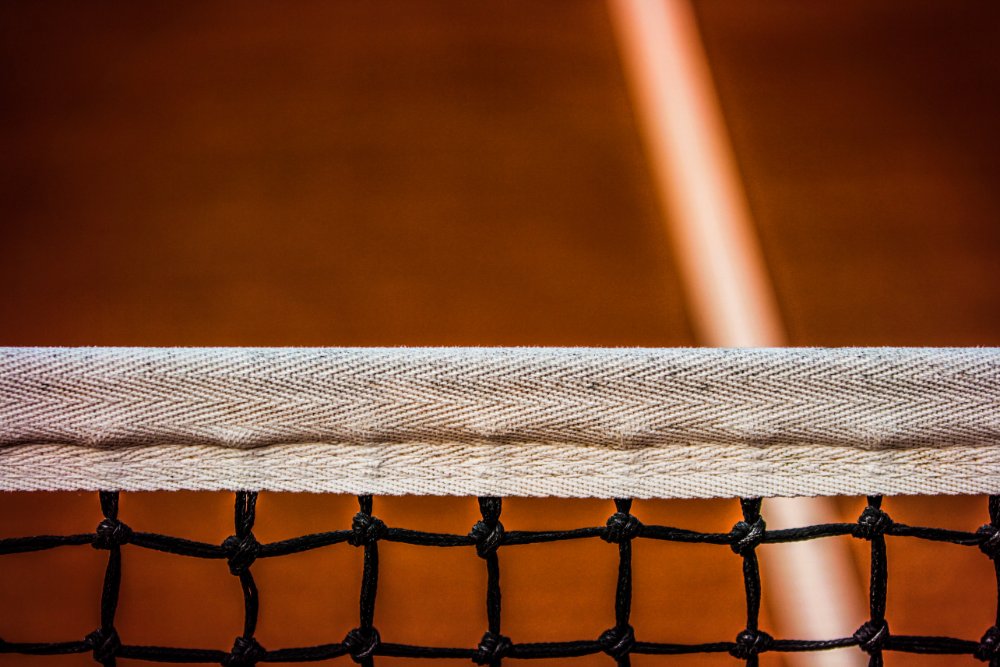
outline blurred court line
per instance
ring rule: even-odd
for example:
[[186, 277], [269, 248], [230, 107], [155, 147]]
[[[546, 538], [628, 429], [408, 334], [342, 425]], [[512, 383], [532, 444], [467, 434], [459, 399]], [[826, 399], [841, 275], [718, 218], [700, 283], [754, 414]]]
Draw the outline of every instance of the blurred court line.
[[[692, 9], [686, 0], [609, 0], [609, 9], [653, 179], [664, 211], [694, 325], [701, 344], [729, 347], [765, 347], [785, 345], [786, 337], [732, 152]], [[866, 616], [861, 586], [853, 567], [849, 550], [843, 544], [831, 543], [800, 543], [797, 548], [770, 553], [760, 560], [765, 571], [765, 605], [769, 594], [780, 602], [772, 607], [781, 638], [822, 639], [849, 635]], [[836, 509], [828, 499], [768, 499], [764, 512], [774, 528], [835, 521]], [[786, 658], [790, 664], [811, 666], [861, 664], [863, 656], [840, 651], [814, 654], [789, 654]]]

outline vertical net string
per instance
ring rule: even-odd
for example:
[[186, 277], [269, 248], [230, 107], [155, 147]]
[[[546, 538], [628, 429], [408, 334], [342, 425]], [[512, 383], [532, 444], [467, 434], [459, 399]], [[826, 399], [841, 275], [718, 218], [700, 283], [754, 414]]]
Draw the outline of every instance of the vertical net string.
[[615, 626], [603, 633], [598, 640], [604, 652], [615, 659], [618, 667], [630, 667], [630, 654], [635, 646], [634, 630], [630, 624], [632, 593], [632, 539], [638, 535], [642, 527], [638, 519], [631, 514], [632, 499], [615, 499], [616, 511], [608, 520], [600, 537], [610, 543], [617, 543], [619, 554], [618, 573], [615, 600]]
[[230, 572], [239, 579], [244, 602], [244, 611], [243, 634], [237, 637], [229, 654], [223, 661], [224, 667], [252, 667], [267, 653], [254, 637], [257, 626], [259, 606], [258, 593], [250, 567], [259, 555], [260, 547], [252, 531], [255, 519], [257, 492], [238, 491], [235, 498], [234, 523], [235, 533], [223, 542], [222, 547], [226, 555]]
[[[259, 601], [255, 582], [249, 568], [250, 562], [238, 573], [244, 597], [244, 627], [243, 636], [249, 640], [255, 635], [258, 616]], [[256, 493], [240, 492], [236, 496], [235, 517], [236, 535], [242, 540], [253, 540], [252, 530], [255, 518]]]
[[374, 617], [379, 575], [379, 563], [378, 540], [385, 534], [385, 524], [373, 515], [373, 497], [369, 495], [358, 496], [359, 510], [352, 521], [352, 532], [348, 539], [349, 543], [356, 547], [363, 547], [363, 566], [359, 604], [359, 626], [348, 632], [343, 643], [353, 660], [364, 667], [374, 667], [374, 657], [381, 642], [380, 634], [374, 625]]
[[[887, 600], [888, 569], [886, 543], [884, 533], [878, 533], [871, 538], [871, 565], [870, 606], [871, 622], [884, 629], [884, 635], [889, 636], [888, 625], [885, 619]], [[870, 667], [882, 667], [883, 661], [881, 646], [876, 645], [869, 661]], [[881, 496], [873, 496], [868, 498], [869, 506], [880, 510], [882, 500]]]
[[502, 500], [496, 497], [480, 497], [478, 501], [482, 519], [473, 526], [468, 536], [474, 539], [477, 555], [485, 561], [487, 568], [486, 603], [487, 629], [480, 641], [473, 656], [473, 661], [477, 664], [492, 667], [500, 667], [503, 657], [509, 653], [513, 642], [501, 633], [501, 602], [500, 571], [497, 550], [504, 541], [505, 534], [503, 525], [499, 520], [502, 508]]
[[888, 571], [885, 534], [894, 525], [890, 517], [881, 508], [882, 496], [867, 496], [867, 503], [852, 534], [870, 542], [870, 576], [869, 595], [870, 617], [855, 633], [854, 637], [861, 649], [869, 655], [869, 667], [883, 667], [883, 652], [890, 640], [890, 631], [885, 616], [887, 596]]
[[988, 504], [990, 523], [984, 525], [978, 529], [979, 549], [993, 560], [997, 586], [997, 605], [994, 625], [987, 630], [976, 649], [974, 655], [978, 660], [989, 663], [990, 667], [1000, 667], [1000, 496], [995, 495], [989, 497]]
[[768, 634], [759, 630], [759, 614], [761, 599], [761, 583], [756, 548], [763, 540], [766, 532], [766, 525], [760, 513], [762, 501], [760, 498], [740, 499], [743, 520], [736, 523], [730, 533], [730, 546], [733, 552], [741, 556], [743, 560], [743, 573], [747, 615], [745, 628], [737, 636], [735, 645], [730, 652], [733, 656], [746, 661], [747, 667], [758, 667], [760, 654], [772, 648], [773, 640]]
[[118, 492], [100, 492], [99, 497], [101, 509], [104, 517], [98, 526], [92, 544], [95, 548], [108, 550], [109, 554], [103, 582], [100, 609], [100, 627], [85, 639], [93, 653], [93, 659], [106, 667], [116, 667], [116, 655], [121, 648], [121, 642], [114, 625], [114, 621], [119, 599], [122, 567], [121, 552], [121, 544], [127, 543], [131, 537], [131, 530], [118, 520], [119, 496]]
[[[990, 518], [990, 525], [993, 529], [993, 535], [1000, 533], [1000, 496], [991, 496], [988, 501], [988, 506]], [[1000, 558], [993, 558], [994, 567], [996, 575], [998, 600], [995, 621], [995, 627], [1000, 627]], [[996, 667], [992, 663], [990, 667]]]

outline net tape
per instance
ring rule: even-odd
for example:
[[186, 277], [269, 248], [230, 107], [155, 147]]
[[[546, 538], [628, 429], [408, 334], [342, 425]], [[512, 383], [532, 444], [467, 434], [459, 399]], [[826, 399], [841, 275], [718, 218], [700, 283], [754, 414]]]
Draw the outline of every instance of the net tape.
[[[668, 655], [702, 653], [727, 653], [753, 667], [762, 653], [816, 651], [855, 646], [869, 655], [869, 666], [881, 666], [883, 651], [967, 655], [1000, 667], [1000, 607], [996, 623], [977, 641], [949, 637], [893, 635], [886, 618], [888, 564], [886, 537], [908, 537], [979, 548], [994, 562], [1000, 595], [1000, 496], [989, 497], [989, 522], [974, 532], [904, 525], [893, 521], [881, 508], [881, 497], [872, 495], [856, 523], [834, 523], [768, 531], [758, 498], [740, 499], [743, 518], [727, 533], [708, 533], [642, 523], [631, 511], [632, 500], [615, 500], [615, 510], [604, 526], [558, 531], [506, 531], [500, 520], [502, 501], [496, 497], [478, 498], [482, 517], [466, 535], [424, 532], [388, 526], [373, 514], [373, 496], [359, 496], [359, 510], [349, 528], [261, 544], [253, 535], [257, 492], [237, 492], [235, 507], [235, 532], [218, 545], [153, 533], [132, 531], [119, 517], [119, 493], [100, 492], [100, 504], [104, 517], [93, 533], [58, 536], [40, 536], [0, 539], [0, 555], [87, 544], [109, 552], [100, 606], [100, 626], [83, 640], [39, 643], [0, 642], [0, 653], [45, 655], [87, 653], [105, 667], [114, 666], [117, 658], [177, 663], [214, 663], [229, 667], [249, 667], [258, 663], [309, 662], [348, 656], [361, 665], [374, 666], [376, 656], [420, 658], [466, 658], [478, 665], [500, 666], [504, 659], [570, 658], [605, 652], [621, 666], [630, 665], [630, 654]], [[618, 546], [619, 557], [614, 626], [593, 640], [517, 644], [501, 632], [500, 547], [596, 537]], [[145, 646], [123, 643], [115, 628], [124, 545], [198, 558], [224, 560], [241, 585], [244, 599], [244, 629], [230, 650]], [[629, 621], [633, 583], [631, 557], [634, 540], [648, 539], [727, 546], [742, 559], [746, 604], [746, 627], [731, 641], [691, 644], [639, 641]], [[432, 547], [473, 548], [485, 562], [488, 574], [485, 598], [488, 628], [474, 649], [407, 645], [383, 641], [375, 625], [380, 540]], [[758, 626], [761, 586], [756, 548], [761, 544], [786, 543], [845, 535], [871, 542], [870, 617], [852, 636], [826, 640], [775, 639]], [[359, 625], [338, 642], [313, 646], [267, 650], [255, 640], [259, 602], [251, 565], [259, 558], [271, 558], [341, 543], [363, 548]]]
[[667, 498], [1000, 493], [1000, 348], [729, 349], [451, 348], [0, 348], [0, 490], [206, 490], [305, 491], [343, 494]]

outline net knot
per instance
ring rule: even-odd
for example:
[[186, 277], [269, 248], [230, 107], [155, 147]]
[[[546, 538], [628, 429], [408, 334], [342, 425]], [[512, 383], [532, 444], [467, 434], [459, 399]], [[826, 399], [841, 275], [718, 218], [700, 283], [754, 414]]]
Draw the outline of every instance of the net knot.
[[230, 652], [224, 659], [222, 663], [224, 667], [252, 667], [265, 656], [266, 650], [252, 637], [238, 636]]
[[472, 659], [478, 665], [490, 665], [495, 663], [507, 655], [512, 646], [511, 640], [507, 637], [503, 635], [489, 631], [487, 631], [483, 636]]
[[118, 546], [129, 543], [132, 539], [133, 531], [125, 524], [117, 519], [105, 518], [97, 526], [92, 544], [95, 549], [110, 549], [114, 546]]
[[890, 636], [889, 628], [887, 623], [884, 619], [880, 621], [868, 621], [860, 626], [853, 636], [862, 650], [869, 654], [878, 653], [883, 649]]
[[234, 575], [239, 576], [246, 572], [259, 555], [260, 545], [252, 533], [248, 533], [243, 536], [233, 535], [226, 538], [222, 544], [222, 548], [227, 558], [230, 572]]
[[993, 626], [986, 631], [974, 652], [974, 657], [979, 660], [985, 662], [990, 661], [996, 658], [1000, 658], [1000, 627]]
[[114, 658], [121, 646], [121, 642], [117, 631], [113, 628], [100, 628], [88, 634], [85, 640], [87, 646], [92, 649], [94, 660], [103, 664], [111, 662]]
[[485, 558], [494, 553], [503, 541], [504, 537], [504, 526], [498, 521], [479, 521], [474, 525], [469, 534], [476, 542], [476, 549], [477, 553], [480, 557]]
[[753, 630], [748, 628], [743, 630], [737, 635], [735, 644], [729, 653], [734, 657], [745, 660], [764, 652], [771, 650], [773, 646], [774, 640], [768, 633], [758, 630]]
[[853, 536], [869, 540], [882, 535], [894, 524], [888, 514], [879, 508], [870, 505], [865, 507], [852, 531]]
[[977, 531], [977, 535], [979, 539], [978, 548], [985, 554], [995, 561], [1000, 560], [1000, 528], [991, 524], [987, 524], [980, 527]]
[[638, 518], [628, 513], [622, 512], [616, 512], [608, 518], [605, 528], [600, 536], [605, 542], [622, 544], [631, 540], [638, 535], [642, 527], [642, 525]]
[[360, 663], [374, 655], [375, 652], [380, 643], [380, 636], [378, 632], [374, 627], [362, 628], [358, 627], [348, 632], [342, 643], [354, 661]]
[[379, 540], [384, 534], [386, 527], [384, 522], [368, 513], [360, 512], [354, 516], [352, 523], [351, 533], [348, 538], [348, 543], [354, 546], [363, 546], [373, 544]]
[[744, 521], [737, 522], [730, 531], [730, 546], [733, 552], [743, 556], [749, 555], [762, 541], [764, 537], [766, 529], [766, 524], [764, 520], [761, 516], [757, 516], [755, 520], [751, 523]]
[[635, 642], [634, 628], [630, 625], [626, 624], [609, 629], [603, 632], [597, 640], [603, 651], [608, 655], [616, 659], [620, 659], [628, 655], [633, 649]]

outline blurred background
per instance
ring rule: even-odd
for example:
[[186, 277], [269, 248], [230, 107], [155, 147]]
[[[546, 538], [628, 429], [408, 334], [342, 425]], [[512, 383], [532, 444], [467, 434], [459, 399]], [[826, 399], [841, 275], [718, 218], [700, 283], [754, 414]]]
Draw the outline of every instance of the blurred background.
[[[698, 346], [671, 236], [606, 5], [598, 0], [421, 2], [2, 3], [0, 11], [0, 345], [286, 346], [459, 345]], [[698, 0], [692, 4], [743, 188], [790, 345], [998, 345], [1000, 337], [1000, 11], [988, 3], [913, 2], [751, 3]], [[503, 549], [504, 632], [519, 642], [592, 638], [612, 625], [617, 549], [596, 541]], [[126, 643], [228, 648], [242, 626], [241, 589], [223, 565], [127, 548], [118, 629]], [[641, 543], [635, 546], [636, 587], [633, 620], [638, 636], [654, 641], [730, 641], [744, 624], [740, 561], [723, 547]], [[376, 623], [386, 641], [472, 647], [485, 630], [485, 568], [473, 552], [384, 544]], [[976, 640], [993, 621], [997, 596], [991, 563], [975, 549], [929, 543], [895, 551], [890, 539], [889, 623], [895, 633], [946, 634]], [[257, 638], [268, 648], [338, 641], [356, 622], [361, 553], [344, 545], [254, 564], [263, 609]], [[105, 553], [79, 546], [0, 560], [0, 636], [12, 642], [79, 639], [96, 627]], [[217, 542], [233, 532], [231, 493], [135, 493], [122, 498], [122, 519], [134, 528]], [[0, 494], [0, 536], [92, 531], [100, 517], [96, 494]], [[350, 497], [261, 494], [256, 534], [261, 541], [348, 526], [357, 502]], [[390, 524], [466, 533], [479, 515], [473, 499], [377, 498], [374, 512]], [[506, 500], [503, 521], [508, 530], [600, 525], [614, 509], [610, 501]], [[884, 507], [898, 521], [973, 530], [987, 520], [985, 498], [890, 498]], [[725, 532], [739, 516], [737, 501], [637, 501], [632, 511], [645, 521]], [[0, 656], [0, 665], [93, 665], [89, 656]], [[734, 664], [721, 657], [633, 657], [635, 664]], [[887, 665], [947, 665], [955, 658], [887, 655]], [[837, 500], [843, 519], [854, 521], [863, 499]], [[868, 570], [864, 543], [852, 546], [861, 582]], [[573, 661], [573, 665], [610, 665], [606, 655]], [[783, 665], [781, 656], [765, 655], [761, 664]]]

